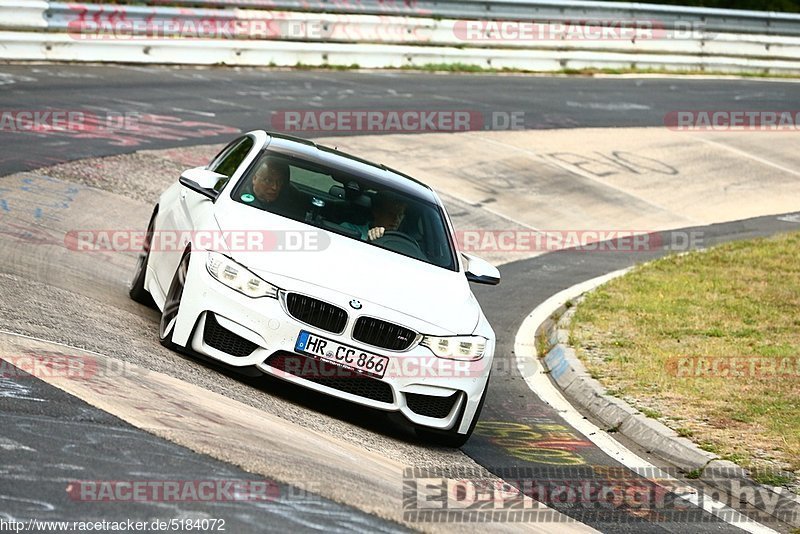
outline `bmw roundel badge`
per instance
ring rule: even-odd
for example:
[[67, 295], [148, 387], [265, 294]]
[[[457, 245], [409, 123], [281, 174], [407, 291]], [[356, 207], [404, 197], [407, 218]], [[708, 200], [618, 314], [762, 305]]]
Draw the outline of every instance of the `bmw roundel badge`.
[[360, 301], [355, 299], [354, 299], [349, 302], [349, 303], [352, 308], [358, 310], [362, 308], [362, 305]]

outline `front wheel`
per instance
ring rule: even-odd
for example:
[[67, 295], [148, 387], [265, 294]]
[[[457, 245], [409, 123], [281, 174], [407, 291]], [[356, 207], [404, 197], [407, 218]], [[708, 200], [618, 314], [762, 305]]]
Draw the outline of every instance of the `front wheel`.
[[461, 417], [457, 420], [452, 429], [444, 431], [427, 427], [418, 426], [414, 429], [418, 437], [431, 444], [452, 448], [460, 448], [469, 440], [477, 424], [487, 395], [489, 383], [489, 379], [487, 379], [486, 385], [471, 423], [466, 434], [459, 434], [457, 431], [461, 423]]
[[167, 294], [160, 322], [159, 336], [162, 345], [169, 348], [175, 348], [172, 337], [178, 314], [189, 265], [190, 253], [187, 251], [182, 258], [180, 263], [174, 275]]
[[145, 281], [147, 268], [149, 260], [149, 256], [157, 211], [154, 211], [148, 226], [143, 248], [143, 252], [139, 254], [133, 278], [129, 287], [129, 295], [132, 300], [149, 307], [156, 307], [151, 295], [145, 287]]

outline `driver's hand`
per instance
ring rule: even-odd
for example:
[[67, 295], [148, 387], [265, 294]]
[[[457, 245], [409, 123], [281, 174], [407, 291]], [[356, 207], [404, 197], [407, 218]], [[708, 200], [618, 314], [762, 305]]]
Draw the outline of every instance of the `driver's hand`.
[[375, 240], [380, 238], [384, 235], [385, 231], [385, 227], [374, 227], [369, 230], [367, 236], [369, 241]]

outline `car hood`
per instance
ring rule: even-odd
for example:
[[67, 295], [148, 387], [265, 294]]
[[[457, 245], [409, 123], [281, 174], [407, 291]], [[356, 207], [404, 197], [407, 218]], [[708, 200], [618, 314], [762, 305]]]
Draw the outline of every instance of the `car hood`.
[[[428, 334], [471, 334], [479, 321], [481, 310], [463, 273], [451, 271], [331, 232], [246, 206], [236, 205], [214, 215], [223, 233], [244, 229], [266, 232], [265, 242], [273, 244], [272, 236], [277, 237], [276, 250], [254, 251], [232, 242], [231, 233], [226, 239], [231, 257], [268, 281], [282, 288], [304, 292], [306, 283], [319, 287], [326, 293], [331, 291], [341, 295], [337, 302], [345, 307], [351, 298], [360, 300], [368, 313], [367, 304], [385, 308], [429, 324]], [[294, 242], [280, 241], [290, 234]], [[306, 246], [298, 247], [296, 242], [304, 240]]]

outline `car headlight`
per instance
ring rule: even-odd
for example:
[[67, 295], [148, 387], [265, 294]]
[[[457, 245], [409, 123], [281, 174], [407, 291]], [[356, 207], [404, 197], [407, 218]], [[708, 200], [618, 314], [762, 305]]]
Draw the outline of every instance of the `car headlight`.
[[279, 288], [267, 282], [256, 275], [243, 266], [224, 255], [213, 252], [209, 252], [207, 258], [206, 267], [211, 276], [223, 284], [251, 298], [268, 297], [277, 298]]
[[474, 361], [482, 358], [486, 347], [487, 339], [480, 336], [454, 336], [444, 337], [424, 336], [420, 344], [430, 349], [437, 357], [442, 358], [467, 361]]

